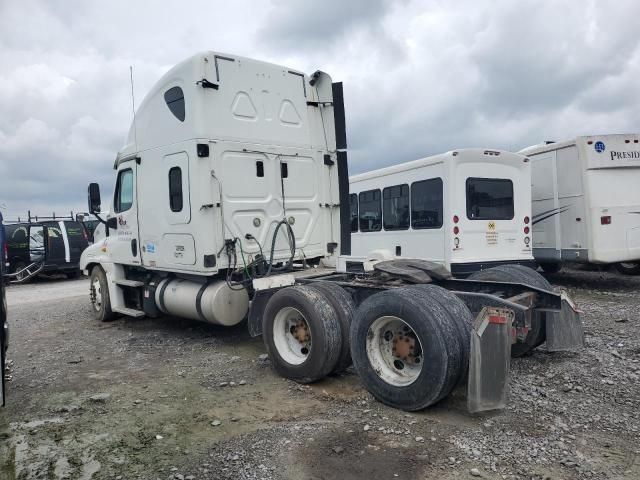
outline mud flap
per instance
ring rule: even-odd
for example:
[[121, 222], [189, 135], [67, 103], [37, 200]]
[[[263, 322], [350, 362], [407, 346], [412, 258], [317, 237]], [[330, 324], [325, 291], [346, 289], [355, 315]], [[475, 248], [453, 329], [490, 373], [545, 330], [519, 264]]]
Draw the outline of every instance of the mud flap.
[[549, 312], [546, 317], [546, 343], [548, 351], [571, 351], [581, 349], [584, 345], [584, 332], [580, 316], [580, 312], [566, 294], [562, 291], [561, 300], [561, 310], [558, 312]]
[[473, 413], [477, 412], [504, 408], [506, 404], [510, 364], [511, 342], [511, 331], [514, 314], [510, 309], [490, 307], [484, 307], [475, 319], [471, 337], [467, 401], [469, 411]]

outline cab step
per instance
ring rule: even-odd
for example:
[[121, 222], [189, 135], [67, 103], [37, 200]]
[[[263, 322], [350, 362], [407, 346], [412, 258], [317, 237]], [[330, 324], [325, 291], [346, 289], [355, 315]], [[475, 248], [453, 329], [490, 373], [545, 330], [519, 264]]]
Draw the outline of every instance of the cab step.
[[144, 286], [144, 282], [135, 280], [124, 279], [120, 279], [115, 281], [116, 285], [128, 287], [140, 287]]
[[144, 311], [126, 307], [113, 307], [113, 312], [119, 313], [127, 316], [136, 318], [140, 318], [145, 316], [145, 312]]

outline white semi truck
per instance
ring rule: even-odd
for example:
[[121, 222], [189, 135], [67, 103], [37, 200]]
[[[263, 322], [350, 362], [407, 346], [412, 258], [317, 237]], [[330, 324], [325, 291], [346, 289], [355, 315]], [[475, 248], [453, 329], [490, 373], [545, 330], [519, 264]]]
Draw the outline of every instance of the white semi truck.
[[133, 317], [171, 315], [222, 325], [234, 325], [246, 319], [250, 335], [262, 335], [275, 371], [298, 382], [311, 382], [354, 365], [366, 388], [386, 404], [408, 410], [422, 409], [447, 396], [455, 386], [467, 381], [469, 408], [474, 411], [501, 408], [505, 403], [511, 344], [521, 353], [537, 346], [529, 335], [536, 318], [543, 318], [548, 349], [574, 349], [583, 343], [579, 316], [565, 295], [531, 282], [530, 275], [516, 266], [481, 281], [457, 280], [436, 263], [402, 257], [373, 264], [366, 272], [357, 266], [362, 259], [351, 256], [348, 174], [342, 86], [320, 70], [309, 76], [289, 68], [235, 56], [206, 51], [183, 61], [159, 80], [138, 109], [127, 142], [115, 159], [116, 187], [108, 218], [102, 217], [98, 184], [89, 185], [89, 210], [106, 223], [105, 236], [82, 254], [81, 266], [90, 276], [90, 298], [96, 318], [105, 321], [119, 314]]

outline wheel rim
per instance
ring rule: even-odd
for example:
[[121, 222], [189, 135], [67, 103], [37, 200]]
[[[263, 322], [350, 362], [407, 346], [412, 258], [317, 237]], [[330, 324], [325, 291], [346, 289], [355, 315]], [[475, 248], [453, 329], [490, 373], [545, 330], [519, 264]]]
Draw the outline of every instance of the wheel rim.
[[307, 359], [311, 351], [312, 338], [308, 323], [303, 314], [293, 307], [285, 307], [278, 312], [275, 317], [273, 327], [273, 336], [274, 344], [278, 353], [285, 362], [294, 365], [300, 365]]
[[628, 269], [632, 269], [636, 268], [638, 264], [637, 263], [625, 262], [621, 262], [620, 264], [623, 268]]
[[415, 332], [408, 324], [398, 317], [392, 316], [384, 316], [375, 320], [369, 328], [366, 340], [366, 350], [369, 361], [377, 375], [388, 384], [395, 386], [407, 386], [416, 381], [422, 371], [423, 363], [423, 353], [422, 346]]
[[22, 264], [18, 264], [16, 267], [16, 280], [18, 280], [19, 281], [24, 279], [26, 275], [23, 271], [26, 267], [26, 266]]
[[99, 312], [102, 306], [102, 298], [101, 287], [100, 282], [98, 278], [94, 278], [91, 285], [90, 289], [91, 299], [94, 309]]

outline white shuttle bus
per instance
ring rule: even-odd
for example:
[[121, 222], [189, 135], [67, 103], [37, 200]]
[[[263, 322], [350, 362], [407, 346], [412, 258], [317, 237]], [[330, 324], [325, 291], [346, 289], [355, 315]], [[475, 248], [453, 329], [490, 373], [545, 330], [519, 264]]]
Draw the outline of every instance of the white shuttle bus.
[[530, 162], [525, 156], [508, 152], [483, 149], [461, 149], [357, 175], [350, 177], [350, 192], [352, 256], [364, 262], [400, 257], [425, 259], [442, 264], [453, 276], [466, 276], [478, 271], [504, 264], [517, 264], [535, 267], [531, 245]]
[[559, 271], [563, 262], [575, 262], [601, 264], [615, 264], [619, 271], [628, 274], [640, 274], [640, 135], [634, 134], [585, 136], [566, 141], [533, 146], [520, 151], [531, 159], [532, 169], [533, 249], [534, 257], [545, 271], [552, 272]]

